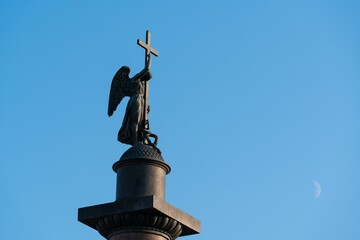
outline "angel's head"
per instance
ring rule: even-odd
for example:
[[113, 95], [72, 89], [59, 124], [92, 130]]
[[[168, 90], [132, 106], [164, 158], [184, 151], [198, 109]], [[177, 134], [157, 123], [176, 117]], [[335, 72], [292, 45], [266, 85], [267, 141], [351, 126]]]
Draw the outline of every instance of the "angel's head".
[[121, 77], [128, 77], [130, 72], [130, 68], [127, 66], [123, 66], [119, 69], [118, 73], [119, 73]]

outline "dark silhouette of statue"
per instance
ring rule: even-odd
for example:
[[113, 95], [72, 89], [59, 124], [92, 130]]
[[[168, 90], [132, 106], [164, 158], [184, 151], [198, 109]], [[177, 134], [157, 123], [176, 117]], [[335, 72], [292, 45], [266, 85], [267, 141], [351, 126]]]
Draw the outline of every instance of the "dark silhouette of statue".
[[126, 66], [122, 66], [117, 72], [114, 77], [112, 81], [109, 99], [108, 111], [108, 115], [112, 116], [117, 107], [123, 98], [126, 96], [130, 97], [130, 98], [127, 104], [125, 115], [123, 120], [122, 125], [118, 133], [118, 141], [126, 144], [135, 145], [139, 144], [144, 141], [144, 133], [142, 127], [144, 119], [143, 113], [144, 105], [144, 86], [143, 81], [147, 81], [151, 79], [151, 74], [148, 68], [146, 67], [140, 72], [131, 78], [129, 76], [130, 68]]
[[[158, 139], [156, 135], [150, 132], [148, 116], [150, 109], [148, 103], [148, 88], [149, 90], [148, 81], [151, 79], [152, 75], [150, 71], [151, 61], [151, 54], [158, 56], [158, 52], [154, 49], [150, 47], [150, 34], [147, 30], [146, 43], [138, 40], [138, 44], [145, 49], [145, 68], [133, 77], [129, 77], [130, 69], [128, 66], [122, 66], [115, 75], [112, 81], [109, 98], [108, 111], [109, 117], [112, 116], [117, 107], [125, 96], [130, 97], [129, 101], [128, 101], [122, 125], [118, 133], [118, 141], [125, 144], [129, 144], [133, 146], [141, 144], [150, 145], [156, 147]], [[154, 142], [150, 141], [150, 137], [155, 138]]]

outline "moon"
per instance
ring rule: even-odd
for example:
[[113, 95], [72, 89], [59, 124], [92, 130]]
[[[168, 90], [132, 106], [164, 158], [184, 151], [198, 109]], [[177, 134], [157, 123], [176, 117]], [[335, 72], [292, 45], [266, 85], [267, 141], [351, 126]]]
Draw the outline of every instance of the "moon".
[[312, 182], [314, 187], [314, 198], [317, 199], [320, 197], [321, 193], [321, 186], [317, 181], [313, 180]]

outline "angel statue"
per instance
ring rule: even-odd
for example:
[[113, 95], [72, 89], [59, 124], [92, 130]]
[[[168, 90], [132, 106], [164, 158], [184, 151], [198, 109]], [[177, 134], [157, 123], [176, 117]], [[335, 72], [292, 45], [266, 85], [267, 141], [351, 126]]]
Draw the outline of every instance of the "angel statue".
[[[146, 44], [139, 40], [138, 39], [138, 44], [146, 49], [145, 56], [145, 68], [133, 77], [129, 77], [130, 69], [128, 66], [122, 66], [116, 73], [112, 80], [109, 98], [108, 111], [109, 117], [112, 116], [117, 107], [125, 96], [130, 97], [129, 101], [128, 101], [122, 125], [118, 133], [118, 141], [125, 144], [129, 144], [133, 146], [141, 144], [151, 145], [156, 148], [158, 137], [154, 134], [150, 132], [148, 118], [147, 116], [150, 109], [148, 103], [148, 81], [151, 79], [152, 75], [150, 71], [151, 59], [151, 54], [158, 55], [158, 52], [154, 49], [150, 47], [150, 34], [147, 30]], [[150, 137], [154, 138], [154, 142], [150, 141]]]

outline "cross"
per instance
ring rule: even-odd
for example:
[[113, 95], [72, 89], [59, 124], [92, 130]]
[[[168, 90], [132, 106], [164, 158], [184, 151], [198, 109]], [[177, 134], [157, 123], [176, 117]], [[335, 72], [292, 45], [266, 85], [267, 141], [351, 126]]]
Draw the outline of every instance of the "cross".
[[[137, 42], [138, 45], [145, 49], [145, 66], [147, 65], [150, 70], [151, 62], [151, 54], [157, 56], [159, 55], [158, 51], [151, 47], [150, 45], [151, 39], [150, 33], [147, 29], [146, 34], [146, 41], [145, 43], [138, 39]], [[143, 118], [143, 122], [142, 124], [143, 130], [147, 131], [151, 128], [149, 126], [148, 113], [148, 106], [149, 106], [148, 102], [149, 89], [149, 85], [148, 81], [144, 81], [144, 101]], [[147, 140], [145, 140], [145, 143], [147, 143]]]
[[151, 63], [151, 54], [158, 56], [159, 55], [158, 51], [150, 46], [151, 38], [150, 32], [147, 29], [146, 34], [146, 41], [145, 43], [143, 42], [139, 39], [137, 40], [137, 44], [143, 48], [145, 49], [145, 64], [147, 64], [147, 62], [150, 69]]

